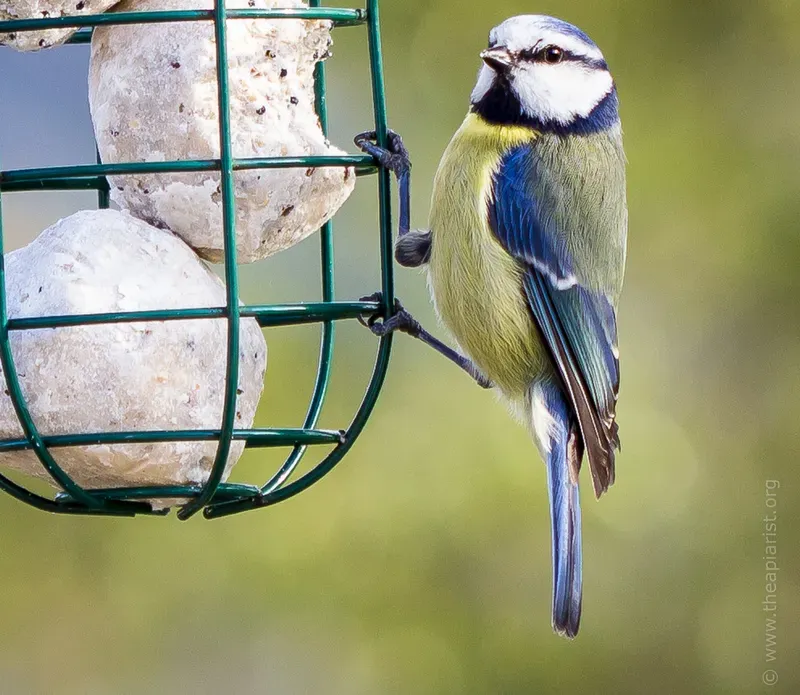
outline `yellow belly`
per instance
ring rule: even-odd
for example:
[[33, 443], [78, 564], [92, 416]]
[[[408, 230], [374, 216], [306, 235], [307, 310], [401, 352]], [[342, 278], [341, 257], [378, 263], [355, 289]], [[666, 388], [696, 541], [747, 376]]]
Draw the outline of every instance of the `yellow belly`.
[[444, 154], [434, 184], [430, 221], [432, 249], [429, 267], [429, 280], [435, 304], [440, 317], [461, 348], [490, 379], [508, 396], [515, 399], [523, 396], [533, 380], [550, 368], [529, 310], [522, 288], [520, 265], [502, 248], [489, 227], [486, 217], [486, 202], [491, 193], [491, 178], [505, 152], [512, 147], [535, 139], [536, 133], [527, 128], [491, 126], [471, 113], [454, 137]]

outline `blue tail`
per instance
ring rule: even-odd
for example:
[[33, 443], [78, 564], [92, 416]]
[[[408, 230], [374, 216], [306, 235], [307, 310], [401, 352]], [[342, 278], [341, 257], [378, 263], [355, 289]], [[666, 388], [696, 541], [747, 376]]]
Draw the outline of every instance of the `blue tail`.
[[546, 441], [550, 444], [545, 447], [552, 531], [553, 589], [552, 616], [553, 629], [562, 636], [574, 639], [579, 629], [582, 601], [582, 567], [580, 503], [578, 485], [571, 479], [570, 470], [577, 474], [583, 452], [583, 445], [577, 421], [559, 388], [553, 384], [542, 387], [539, 397], [532, 407], [544, 407], [552, 420], [546, 432], [536, 432], [542, 444]]

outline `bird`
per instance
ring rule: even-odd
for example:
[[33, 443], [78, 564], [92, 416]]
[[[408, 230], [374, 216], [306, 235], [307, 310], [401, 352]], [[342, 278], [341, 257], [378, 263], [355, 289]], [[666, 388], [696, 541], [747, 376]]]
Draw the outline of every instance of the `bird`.
[[[552, 625], [555, 632], [570, 639], [578, 635], [582, 608], [581, 520], [578, 477], [584, 455], [588, 461], [594, 493], [598, 498], [614, 483], [616, 451], [620, 448], [616, 411], [620, 377], [616, 316], [625, 266], [627, 229], [626, 174], [617, 88], [602, 52], [586, 33], [563, 20], [543, 15], [521, 15], [508, 19], [491, 30], [465, 119], [445, 150], [434, 179], [428, 230], [409, 230], [407, 201], [403, 207], [395, 255], [402, 266], [426, 266], [433, 302], [440, 319], [458, 345], [456, 351], [431, 336], [398, 302], [394, 316], [368, 324], [378, 334], [400, 329], [425, 341], [460, 365], [483, 386], [495, 388], [529, 427], [546, 466], [551, 520], [553, 576]], [[395, 170], [407, 193], [410, 160], [400, 137], [390, 132], [388, 147], [380, 148], [368, 132], [355, 142]]]

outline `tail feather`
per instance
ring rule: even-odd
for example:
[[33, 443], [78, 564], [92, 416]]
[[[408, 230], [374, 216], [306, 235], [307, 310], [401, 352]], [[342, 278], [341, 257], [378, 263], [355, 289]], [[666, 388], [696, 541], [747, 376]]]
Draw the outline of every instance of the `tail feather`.
[[[552, 609], [552, 621], [554, 632], [572, 639], [578, 634], [582, 604], [582, 566], [580, 502], [578, 484], [571, 472], [577, 470], [583, 454], [583, 445], [578, 424], [559, 389], [555, 386], [547, 386], [541, 394], [543, 398], [534, 407], [545, 407], [549, 416], [547, 432], [537, 431], [537, 437], [543, 447], [546, 460], [552, 531], [553, 592]], [[534, 415], [534, 426], [541, 428], [541, 417], [537, 423]]]

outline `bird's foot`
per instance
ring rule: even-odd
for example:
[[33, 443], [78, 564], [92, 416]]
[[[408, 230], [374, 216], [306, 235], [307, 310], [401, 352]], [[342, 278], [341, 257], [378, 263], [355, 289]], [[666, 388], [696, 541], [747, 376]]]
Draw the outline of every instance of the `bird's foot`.
[[[493, 388], [494, 384], [466, 357], [460, 354], [426, 331], [422, 326], [402, 305], [399, 300], [395, 300], [394, 307], [394, 313], [388, 318], [381, 319], [380, 315], [373, 315], [368, 318], [359, 317], [358, 321], [368, 328], [375, 335], [381, 337], [396, 331], [404, 332], [431, 347], [465, 371], [484, 389]], [[383, 294], [379, 292], [363, 298], [359, 301], [382, 302]]]
[[[374, 335], [381, 337], [396, 331], [404, 332], [414, 337], [419, 337], [423, 330], [421, 325], [403, 306], [399, 300], [395, 299], [393, 316], [383, 319], [376, 314], [368, 318], [358, 317], [359, 322], [370, 330]], [[360, 301], [374, 301], [381, 302], [383, 297], [382, 293], [378, 292], [360, 299]]]
[[399, 178], [410, 171], [411, 163], [409, 154], [400, 135], [390, 129], [387, 134], [388, 147], [384, 148], [378, 145], [376, 131], [365, 131], [355, 136], [354, 143], [364, 152], [374, 157], [381, 165], [394, 173]]

